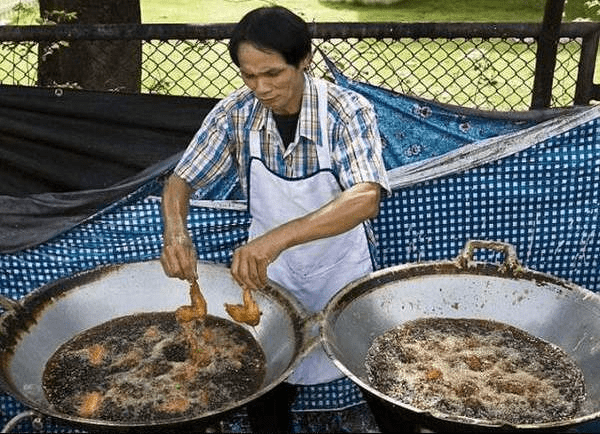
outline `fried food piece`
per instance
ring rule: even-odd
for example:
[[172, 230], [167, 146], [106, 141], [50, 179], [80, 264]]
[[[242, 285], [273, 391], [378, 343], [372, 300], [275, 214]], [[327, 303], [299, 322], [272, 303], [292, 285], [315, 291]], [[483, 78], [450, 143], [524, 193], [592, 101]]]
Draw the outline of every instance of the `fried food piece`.
[[100, 344], [95, 344], [88, 348], [88, 358], [91, 365], [95, 366], [99, 366], [102, 362], [106, 353], [106, 349]]
[[202, 338], [205, 343], [209, 343], [213, 342], [215, 338], [215, 331], [209, 328], [205, 328], [202, 332]]
[[139, 365], [142, 360], [144, 353], [142, 349], [138, 348], [133, 348], [128, 352], [115, 361], [111, 366], [115, 368], [124, 369], [131, 369]]
[[183, 397], [173, 397], [159, 407], [159, 410], [164, 412], [171, 413], [181, 413], [185, 411], [190, 406], [190, 402], [187, 398]]
[[245, 323], [252, 326], [258, 325], [262, 313], [252, 296], [250, 289], [243, 288], [243, 305], [225, 304], [225, 308], [231, 318], [238, 322]]
[[190, 296], [192, 301], [192, 305], [197, 311], [203, 319], [207, 314], [207, 303], [202, 295], [197, 281], [192, 281], [190, 288]]
[[476, 371], [482, 371], [485, 369], [484, 364], [481, 360], [480, 358], [475, 355], [470, 355], [464, 358], [465, 362], [471, 370]]
[[199, 316], [197, 311], [191, 306], [181, 306], [175, 312], [178, 323], [184, 323], [191, 322]]
[[432, 369], [427, 370], [425, 374], [425, 377], [427, 381], [433, 381], [441, 379], [443, 376], [442, 371], [436, 368], [432, 368]]
[[154, 339], [159, 338], [160, 336], [160, 332], [157, 326], [153, 325], [149, 327], [145, 330], [144, 336], [145, 338]]
[[195, 319], [204, 320], [207, 314], [207, 303], [202, 295], [197, 281], [191, 281], [190, 290], [191, 306], [182, 306], [177, 309], [175, 313], [179, 323], [189, 322]]
[[192, 381], [198, 374], [200, 366], [197, 365], [191, 361], [182, 364], [174, 369], [171, 375], [173, 379], [179, 382], [183, 383], [187, 383]]
[[91, 417], [100, 407], [102, 403], [103, 399], [102, 394], [98, 391], [93, 391], [95, 392], [90, 392], [84, 395], [82, 403], [79, 409], [79, 415], [83, 417]]

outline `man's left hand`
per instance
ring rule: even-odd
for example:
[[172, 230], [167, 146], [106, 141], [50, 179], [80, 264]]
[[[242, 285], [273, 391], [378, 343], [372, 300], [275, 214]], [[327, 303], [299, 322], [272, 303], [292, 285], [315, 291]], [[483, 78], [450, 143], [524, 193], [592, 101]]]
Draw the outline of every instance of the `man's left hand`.
[[267, 284], [267, 266], [278, 257], [282, 250], [277, 247], [277, 243], [273, 240], [273, 234], [267, 233], [248, 242], [234, 251], [231, 272], [237, 283], [243, 288], [254, 290], [264, 288]]

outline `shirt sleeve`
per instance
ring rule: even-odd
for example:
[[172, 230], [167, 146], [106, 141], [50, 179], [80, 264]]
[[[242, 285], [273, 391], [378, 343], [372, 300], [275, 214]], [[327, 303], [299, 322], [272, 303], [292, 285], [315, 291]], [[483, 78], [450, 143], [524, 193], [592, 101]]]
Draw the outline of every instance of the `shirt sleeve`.
[[204, 188], [208, 189], [213, 184], [217, 182], [221, 176], [229, 171], [234, 163], [230, 148], [231, 136], [229, 123], [222, 103], [218, 103], [215, 107], [207, 116], [188, 146], [176, 167], [174, 173], [183, 179], [194, 189]]
[[371, 104], [363, 97], [359, 95], [353, 95], [351, 104], [345, 103], [346, 108], [342, 114], [340, 120], [335, 129], [335, 140], [333, 149], [335, 169], [342, 187], [346, 189], [358, 183], [367, 182], [378, 183], [387, 194], [391, 193], [389, 182], [382, 155], [382, 144], [375, 111]]

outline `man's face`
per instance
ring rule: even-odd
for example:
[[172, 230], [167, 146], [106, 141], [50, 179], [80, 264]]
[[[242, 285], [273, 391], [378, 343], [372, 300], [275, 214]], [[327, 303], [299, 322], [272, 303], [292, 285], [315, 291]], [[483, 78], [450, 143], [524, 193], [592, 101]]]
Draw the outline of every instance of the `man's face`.
[[284, 115], [297, 114], [300, 110], [304, 85], [304, 77], [303, 72], [309, 62], [309, 57], [303, 60], [297, 68], [286, 63], [282, 55], [276, 52], [259, 49], [249, 43], [245, 42], [240, 44], [238, 51], [239, 66], [242, 78], [247, 86], [251, 89], [259, 100], [266, 106], [272, 109], [274, 113]]

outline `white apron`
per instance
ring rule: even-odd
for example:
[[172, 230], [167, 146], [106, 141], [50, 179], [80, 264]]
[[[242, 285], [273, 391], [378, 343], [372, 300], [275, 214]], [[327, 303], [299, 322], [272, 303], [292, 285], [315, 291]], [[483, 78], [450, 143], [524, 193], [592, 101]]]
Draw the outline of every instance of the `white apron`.
[[[323, 206], [340, 194], [341, 188], [331, 169], [330, 147], [327, 126], [327, 94], [325, 83], [317, 81], [318, 109], [323, 146], [317, 145], [319, 171], [309, 177], [294, 179], [280, 177], [269, 170], [262, 161], [258, 131], [250, 131], [249, 211], [253, 219], [248, 232], [251, 239], [291, 220], [305, 215]], [[335, 293], [350, 282], [372, 271], [372, 265], [366, 233], [362, 223], [354, 228], [340, 235], [307, 243], [287, 249], [268, 267], [268, 277], [294, 294], [311, 313], [321, 310]], [[318, 344], [302, 361], [287, 381], [294, 384], [316, 384], [332, 381], [343, 376], [327, 356], [322, 347]], [[295, 142], [299, 138], [297, 130]]]

